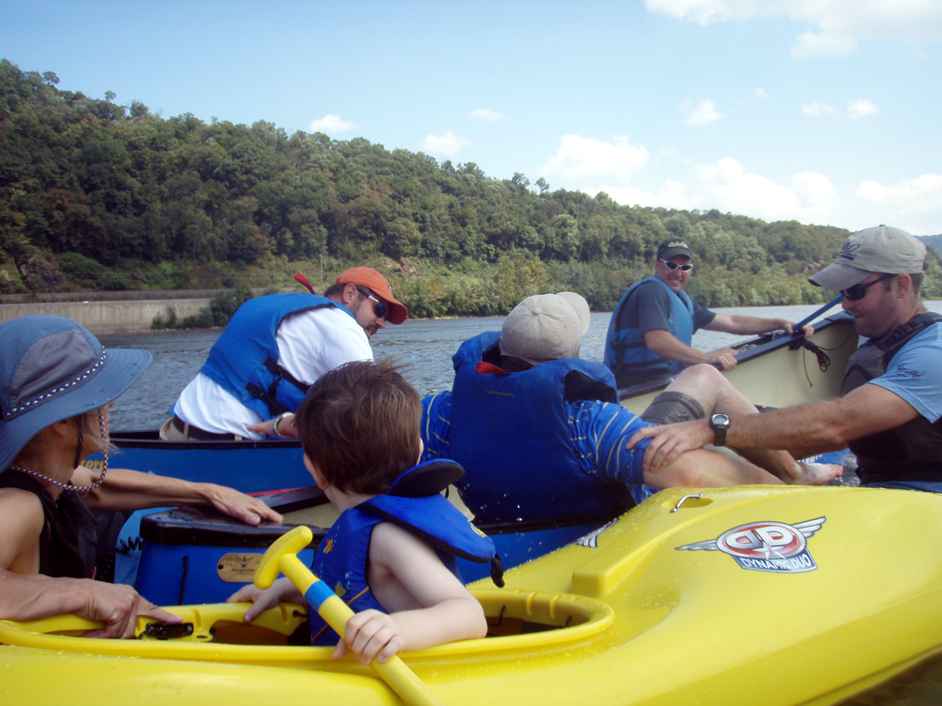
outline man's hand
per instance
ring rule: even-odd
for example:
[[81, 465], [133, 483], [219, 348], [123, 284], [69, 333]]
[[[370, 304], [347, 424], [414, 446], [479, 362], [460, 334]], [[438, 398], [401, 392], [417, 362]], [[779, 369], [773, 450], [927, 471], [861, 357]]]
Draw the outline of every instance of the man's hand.
[[[796, 334], [795, 324], [792, 322], [784, 319], [778, 321], [778, 328], [784, 329], [789, 334]], [[801, 328], [800, 333], [809, 338], [814, 332], [814, 327], [810, 323]]]
[[737, 363], [735, 352], [730, 348], [721, 348], [707, 353], [707, 362], [716, 366], [721, 370], [728, 370], [734, 368]]
[[693, 421], [646, 427], [635, 433], [628, 441], [627, 447], [632, 448], [646, 437], [651, 439], [644, 458], [644, 472], [655, 472], [670, 465], [687, 451], [698, 449], [714, 441], [714, 433], [706, 419], [698, 419]]
[[88, 580], [82, 582], [86, 594], [84, 606], [78, 613], [84, 617], [104, 623], [104, 628], [86, 633], [88, 637], [124, 638], [133, 637], [139, 615], [149, 617], [165, 623], [181, 623], [180, 618], [155, 606], [138, 594], [132, 587], [122, 584], [112, 584], [99, 581]]
[[[298, 432], [296, 422], [296, 415], [292, 413], [287, 413], [278, 417], [254, 424], [248, 425], [247, 430], [267, 436], [279, 436], [285, 438], [294, 439], [298, 439]], [[277, 431], [275, 428], [277, 421]]]
[[237, 519], [246, 524], [253, 525], [258, 525], [263, 522], [269, 522], [280, 523], [283, 519], [281, 515], [256, 498], [245, 494], [232, 488], [211, 483], [199, 484], [199, 491], [205, 499], [221, 512]]

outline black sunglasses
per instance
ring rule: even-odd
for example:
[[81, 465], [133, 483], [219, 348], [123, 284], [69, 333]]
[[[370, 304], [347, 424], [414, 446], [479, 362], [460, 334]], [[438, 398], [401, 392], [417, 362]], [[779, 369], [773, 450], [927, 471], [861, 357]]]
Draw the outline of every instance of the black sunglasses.
[[388, 306], [386, 302], [380, 299], [374, 294], [370, 290], [357, 286], [357, 289], [360, 294], [370, 300], [373, 304], [374, 314], [379, 318], [386, 318], [388, 311]]
[[694, 265], [690, 263], [680, 264], [667, 260], [661, 259], [661, 261], [669, 270], [674, 271], [679, 269], [683, 272], [687, 272], [691, 271], [694, 267]]
[[877, 279], [865, 284], [859, 283], [841, 291], [845, 299], [852, 301], [859, 301], [865, 297], [869, 288], [873, 285], [897, 276], [893, 274], [883, 274]]

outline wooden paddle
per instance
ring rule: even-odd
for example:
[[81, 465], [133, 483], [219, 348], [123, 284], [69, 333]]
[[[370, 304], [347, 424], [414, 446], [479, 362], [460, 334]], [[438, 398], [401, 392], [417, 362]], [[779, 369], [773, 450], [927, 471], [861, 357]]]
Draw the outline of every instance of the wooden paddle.
[[[298, 559], [297, 553], [311, 543], [313, 536], [309, 527], [301, 525], [284, 534], [270, 546], [261, 559], [254, 576], [254, 584], [261, 589], [269, 588], [279, 573], [283, 573], [294, 585], [304, 597], [310, 607], [320, 615], [337, 634], [343, 637], [346, 624], [353, 612], [332, 590]], [[438, 703], [430, 695], [425, 685], [418, 677], [398, 656], [394, 655], [384, 663], [375, 660], [369, 665], [405, 703], [420, 706], [433, 706]]]

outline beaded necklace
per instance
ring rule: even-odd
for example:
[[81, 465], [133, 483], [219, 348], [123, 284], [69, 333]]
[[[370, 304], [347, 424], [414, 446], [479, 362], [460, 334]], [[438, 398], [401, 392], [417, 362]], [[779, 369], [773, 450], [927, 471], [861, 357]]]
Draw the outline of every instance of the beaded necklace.
[[[106, 442], [103, 454], [103, 460], [100, 473], [91, 483], [83, 485], [76, 485], [69, 481], [64, 482], [42, 473], [17, 464], [10, 465], [9, 469], [27, 474], [43, 482], [49, 483], [66, 491], [82, 494], [86, 494], [102, 485], [108, 471], [108, 464], [109, 456]], [[107, 439], [103, 415], [99, 411], [98, 416], [100, 435], [100, 439]]]

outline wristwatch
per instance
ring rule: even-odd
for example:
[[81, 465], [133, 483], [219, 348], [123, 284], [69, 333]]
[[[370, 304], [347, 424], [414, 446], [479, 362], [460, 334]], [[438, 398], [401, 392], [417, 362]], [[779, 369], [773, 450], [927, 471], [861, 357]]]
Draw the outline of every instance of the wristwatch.
[[714, 413], [710, 418], [710, 426], [714, 433], [714, 446], [725, 446], [727, 431], [730, 428], [731, 422], [729, 415], [722, 413]]

